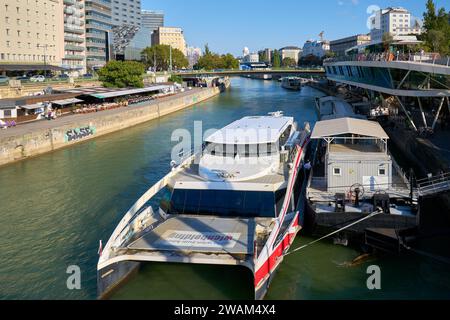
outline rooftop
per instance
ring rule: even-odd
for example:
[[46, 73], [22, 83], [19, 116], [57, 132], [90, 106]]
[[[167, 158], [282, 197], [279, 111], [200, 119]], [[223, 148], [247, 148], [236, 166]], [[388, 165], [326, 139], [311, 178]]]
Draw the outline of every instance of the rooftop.
[[378, 122], [352, 118], [347, 117], [343, 118], [322, 121], [316, 122], [311, 138], [314, 139], [333, 137], [346, 134], [354, 134], [369, 137], [381, 139], [390, 139], [386, 133]]
[[289, 125], [293, 124], [293, 117], [275, 116], [251, 116], [249, 117], [245, 117], [230, 124], [220, 130], [209, 136], [206, 140], [208, 142], [222, 144], [248, 144], [271, 143], [275, 143], [279, 138], [281, 134]]

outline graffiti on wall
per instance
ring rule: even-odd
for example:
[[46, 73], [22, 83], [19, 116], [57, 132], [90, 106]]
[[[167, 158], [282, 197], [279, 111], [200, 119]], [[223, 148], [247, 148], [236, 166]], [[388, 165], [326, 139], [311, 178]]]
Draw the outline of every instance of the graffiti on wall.
[[77, 128], [66, 131], [65, 136], [65, 142], [69, 142], [79, 140], [95, 134], [95, 127], [89, 126], [85, 127]]

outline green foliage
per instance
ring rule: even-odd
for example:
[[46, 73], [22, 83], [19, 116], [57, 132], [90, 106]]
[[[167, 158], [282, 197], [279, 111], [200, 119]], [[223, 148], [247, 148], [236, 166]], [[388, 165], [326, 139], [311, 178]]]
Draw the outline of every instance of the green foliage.
[[425, 32], [422, 36], [421, 39], [425, 41], [425, 47], [434, 52], [438, 52], [444, 55], [450, 54], [450, 28], [449, 19], [450, 15], [445, 8], [440, 8], [438, 11], [433, 0], [428, 0], [426, 6], [427, 10], [424, 14], [424, 24]]
[[297, 65], [297, 61], [296, 63], [295, 59], [288, 57], [287, 57], [283, 59], [282, 64], [283, 67], [295, 67]]
[[105, 87], [117, 87], [121, 88], [126, 87], [144, 87], [143, 78], [145, 68], [143, 64], [138, 62], [132, 61], [110, 61], [102, 68], [98, 71], [99, 79]]
[[301, 66], [314, 66], [322, 65], [322, 59], [321, 59], [314, 55], [310, 54], [310, 55], [300, 57], [299, 64]]
[[280, 68], [281, 66], [281, 58], [280, 54], [278, 50], [274, 50], [273, 55], [273, 59], [272, 64], [274, 68]]
[[197, 69], [211, 70], [218, 69], [239, 69], [239, 61], [231, 54], [220, 55], [215, 53], [211, 52], [208, 46], [209, 45], [205, 45], [205, 51], [204, 55], [200, 58], [194, 68]]
[[183, 82], [183, 81], [182, 77], [175, 75], [171, 75], [168, 80], [171, 82], [179, 83], [182, 84]]
[[[156, 67], [156, 71], [165, 71], [169, 69], [170, 63], [170, 45], [156, 45], [154, 46], [145, 48], [142, 53], [144, 57], [147, 67]], [[182, 52], [178, 49], [172, 47], [172, 65], [173, 69], [179, 69], [188, 67], [189, 63], [187, 59]]]

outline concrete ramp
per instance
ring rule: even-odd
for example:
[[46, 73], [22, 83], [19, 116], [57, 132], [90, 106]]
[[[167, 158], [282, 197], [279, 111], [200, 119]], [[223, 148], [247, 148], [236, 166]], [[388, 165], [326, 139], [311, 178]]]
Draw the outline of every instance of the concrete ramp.
[[128, 248], [132, 250], [155, 251], [165, 251], [215, 253], [242, 254], [253, 254], [253, 243], [255, 228], [255, 221], [251, 219], [225, 218], [194, 216], [179, 216], [168, 219], [160, 225], [129, 245]]

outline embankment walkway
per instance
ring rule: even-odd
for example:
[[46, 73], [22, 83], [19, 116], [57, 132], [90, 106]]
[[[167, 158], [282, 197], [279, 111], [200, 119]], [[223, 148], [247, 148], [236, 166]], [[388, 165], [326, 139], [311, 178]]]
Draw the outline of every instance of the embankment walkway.
[[130, 127], [144, 122], [149, 121], [191, 106], [215, 96], [220, 93], [220, 88], [197, 88], [167, 97], [143, 103], [115, 109], [92, 113], [63, 116], [54, 120], [45, 120], [19, 125], [17, 127], [0, 130], [0, 165], [7, 164], [52, 151], [80, 142]]

